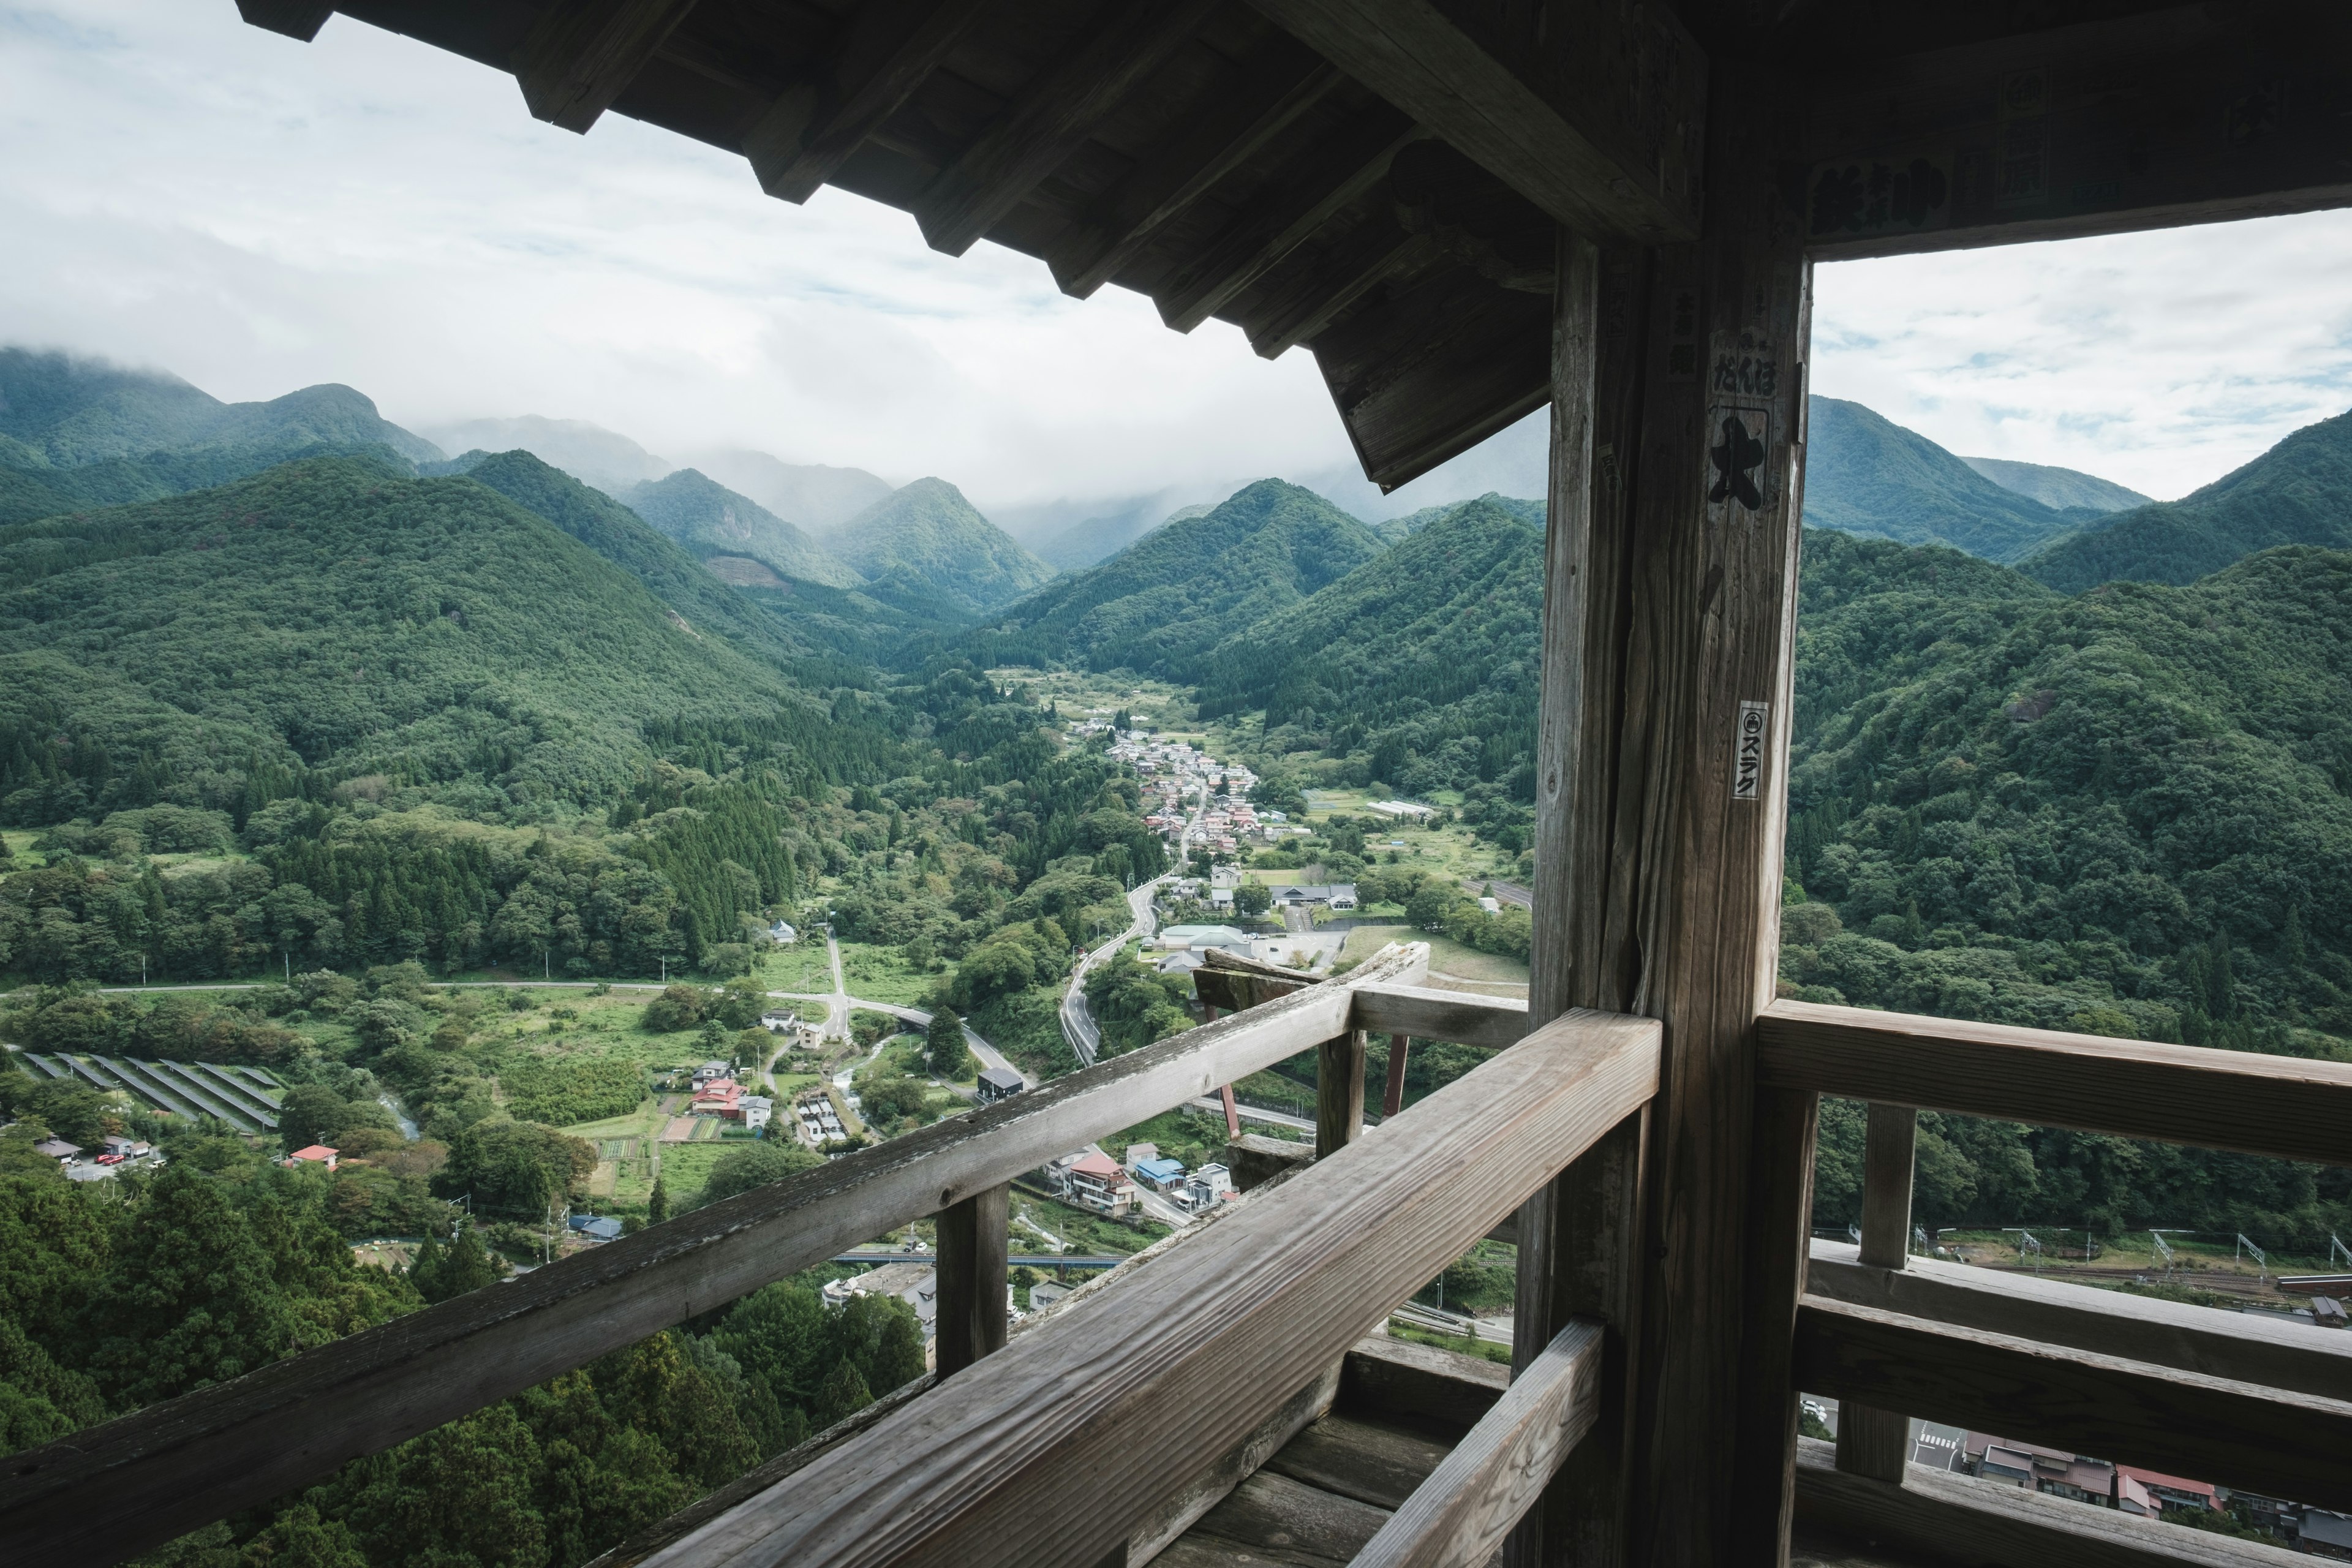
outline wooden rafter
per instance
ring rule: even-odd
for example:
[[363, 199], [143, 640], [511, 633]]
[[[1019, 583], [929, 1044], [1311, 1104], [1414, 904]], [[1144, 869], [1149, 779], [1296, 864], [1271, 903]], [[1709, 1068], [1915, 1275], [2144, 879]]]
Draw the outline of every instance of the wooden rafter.
[[1557, 0], [1547, 7], [1480, 5], [1469, 0], [1251, 0], [1258, 10], [1514, 187], [1548, 215], [1590, 237], [1655, 244], [1694, 238], [1698, 229], [1698, 150], [1705, 122], [1706, 58], [1664, 5], [1628, 6], [1605, 0]]
[[1324, 141], [1291, 178], [1246, 205], [1156, 296], [1163, 321], [1179, 331], [1191, 331], [1306, 242], [1320, 226], [1384, 175], [1396, 151], [1423, 133], [1389, 107], [1373, 105]]
[[1067, 159], [1127, 97], [1166, 65], [1223, 0], [1126, 0], [1108, 21], [1012, 104], [999, 120], [938, 176], [915, 205], [915, 216], [929, 246], [947, 254], [961, 255]]
[[237, 0], [238, 14], [245, 23], [305, 42], [312, 41], [335, 9], [331, 0]]
[[882, 123], [904, 106], [969, 31], [986, 7], [986, 0], [875, 0], [856, 13], [835, 47], [803, 79], [788, 88], [744, 135], [744, 150], [763, 189], [770, 195], [801, 204], [809, 199]]
[[1252, 347], [1269, 360], [1314, 337], [1381, 282], [1437, 255], [1435, 246], [1423, 237], [1409, 234], [1385, 220], [1374, 219], [1334, 245], [1327, 254], [1292, 278], [1270, 284], [1272, 298], [1258, 308], [1249, 331]]
[[1191, 129], [1141, 165], [1097, 204], [1096, 216], [1083, 225], [1048, 258], [1062, 289], [1076, 298], [1087, 298], [1149, 245], [1160, 229], [1287, 129], [1346, 79], [1341, 72], [1318, 58], [1285, 58], [1235, 90], [1221, 84], [1204, 96], [1191, 121]]
[[647, 65], [697, 0], [582, 0], [550, 6], [525, 37], [515, 60], [515, 74], [532, 116], [583, 134]]

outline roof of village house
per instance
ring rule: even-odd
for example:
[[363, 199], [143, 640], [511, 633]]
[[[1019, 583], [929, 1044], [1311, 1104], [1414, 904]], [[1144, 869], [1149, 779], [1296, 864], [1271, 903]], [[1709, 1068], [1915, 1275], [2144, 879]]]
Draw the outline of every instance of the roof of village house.
[[1072, 1164], [1071, 1170], [1075, 1173], [1098, 1177], [1116, 1177], [1121, 1173], [1121, 1168], [1106, 1155], [1099, 1152], [1090, 1152]]
[[322, 1162], [334, 1160], [340, 1152], [334, 1148], [320, 1144], [313, 1144], [293, 1152], [289, 1157], [292, 1160]]

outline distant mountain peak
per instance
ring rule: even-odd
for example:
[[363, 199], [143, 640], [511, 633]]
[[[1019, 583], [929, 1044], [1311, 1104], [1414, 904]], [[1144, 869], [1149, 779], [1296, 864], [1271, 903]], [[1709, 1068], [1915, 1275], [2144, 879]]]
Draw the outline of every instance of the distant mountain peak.
[[2031, 554], [2075, 526], [2078, 520], [1999, 483], [1939, 445], [1858, 403], [1816, 395], [1809, 400], [1809, 438], [1806, 458], [1804, 521], [1810, 525], [1914, 544], [1944, 543], [1984, 558], [2009, 563]]
[[2060, 511], [2078, 510], [2110, 513], [2152, 503], [2152, 499], [2121, 485], [2079, 470], [2006, 459], [1964, 456], [1959, 460], [1999, 485]]
[[826, 542], [835, 552], [864, 574], [873, 596], [903, 608], [934, 614], [940, 607], [958, 616], [974, 618], [1003, 606], [1054, 577], [1054, 569], [986, 519], [951, 482], [929, 475], [898, 489], [827, 534]]
[[[648, 522], [707, 562], [718, 557], [748, 558], [783, 576], [838, 587], [856, 586], [863, 583], [860, 574], [792, 523], [689, 467], [633, 487], [617, 498]], [[718, 568], [743, 575], [740, 568]]]

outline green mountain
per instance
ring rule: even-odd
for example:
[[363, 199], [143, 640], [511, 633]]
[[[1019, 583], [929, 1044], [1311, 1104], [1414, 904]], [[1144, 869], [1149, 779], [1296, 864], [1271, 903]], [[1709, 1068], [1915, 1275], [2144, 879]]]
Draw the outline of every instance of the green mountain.
[[1960, 460], [1993, 482], [2062, 512], [2074, 510], [2105, 513], [2151, 504], [2153, 499], [2106, 479], [2068, 468], [2004, 459], [1963, 457]]
[[1264, 709], [1267, 745], [1314, 744], [1337, 752], [1366, 752], [1372, 778], [1417, 794], [1503, 779], [1517, 795], [1532, 795], [1531, 776], [1521, 778], [1535, 739], [1534, 691], [1540, 664], [1543, 539], [1512, 504], [1484, 497], [1454, 508], [1304, 602], [1225, 640], [1204, 663], [1198, 700], [1203, 716]]
[[837, 587], [863, 586], [861, 574], [819, 545], [799, 528], [690, 468], [656, 480], [638, 484], [619, 496], [629, 508], [699, 558], [714, 574], [741, 586], [780, 587], [784, 577]]
[[2082, 521], [1994, 481], [1932, 441], [1892, 423], [1862, 405], [1815, 395], [1810, 399], [1804, 512], [1808, 525], [1911, 543], [1943, 543], [1993, 561], [2018, 562]]
[[524, 416], [506, 418], [478, 418], [428, 426], [423, 433], [447, 451], [484, 450], [497, 452], [521, 450], [593, 487], [617, 496], [638, 483], [661, 479], [677, 466], [653, 454], [629, 437], [586, 421]]
[[1390, 543], [1398, 542], [1438, 521], [1455, 515], [1465, 507], [1481, 502], [1498, 507], [1540, 532], [1547, 525], [1547, 502], [1541, 499], [1525, 500], [1504, 497], [1490, 491], [1475, 501], [1458, 501], [1432, 506], [1369, 525], [1379, 537]]
[[261, 448], [286, 454], [320, 446], [351, 448], [382, 445], [412, 462], [440, 458], [440, 449], [380, 417], [372, 401], [346, 385], [326, 384], [310, 387], [265, 403], [224, 404], [176, 377], [15, 348], [0, 348], [0, 434], [30, 449], [54, 468], [69, 468], [160, 451], [217, 447]]
[[1253, 483], [1201, 517], [1171, 522], [1097, 567], [1055, 582], [1015, 606], [994, 628], [971, 639], [992, 661], [1076, 662], [1098, 670], [1124, 667], [1171, 679], [1191, 679], [1213, 649], [1237, 633], [1266, 627], [1309, 595], [1380, 554], [1383, 544], [1368, 528], [1312, 492], [1274, 479]]
[[1206, 514], [1213, 508], [1198, 503], [1162, 516], [1144, 507], [1135, 506], [1098, 517], [1088, 518], [1056, 531], [1036, 543], [1035, 554], [1061, 571], [1080, 571], [1119, 552], [1157, 528]]
[[2352, 412], [2296, 431], [2252, 462], [2177, 501], [2154, 503], [2098, 521], [2022, 563], [2024, 571], [2049, 585], [2072, 594], [2116, 579], [2178, 584], [2190, 583], [2252, 552], [2284, 544], [2352, 547]]
[[919, 614], [950, 613], [974, 618], [1004, 605], [1051, 579], [1055, 571], [981, 515], [951, 483], [929, 477], [901, 488], [826, 535], [824, 542], [839, 557], [864, 574], [870, 596]]
[[469, 811], [608, 800], [627, 792], [653, 754], [644, 736], [660, 728], [766, 725], [814, 733], [824, 716], [772, 663], [738, 645], [758, 640], [741, 617], [700, 627], [623, 567], [486, 484], [468, 478], [415, 479], [367, 458], [324, 458], [287, 465], [204, 493], [0, 530], [0, 816], [25, 824], [72, 816], [74, 793], [122, 802], [134, 761], [152, 777], [132, 792], [154, 795], [174, 779], [233, 804], [247, 779], [303, 769], [382, 776]]

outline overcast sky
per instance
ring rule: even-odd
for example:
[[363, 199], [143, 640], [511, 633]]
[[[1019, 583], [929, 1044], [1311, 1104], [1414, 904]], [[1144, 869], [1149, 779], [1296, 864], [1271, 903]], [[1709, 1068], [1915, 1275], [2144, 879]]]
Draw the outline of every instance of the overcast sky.
[[[1164, 330], [1148, 301], [1111, 288], [1084, 304], [1059, 295], [1042, 264], [983, 244], [959, 260], [928, 251], [908, 216], [828, 189], [803, 208], [764, 198], [741, 160], [611, 114], [585, 139], [530, 120], [511, 78], [339, 16], [310, 47], [241, 25], [231, 0], [74, 0], [70, 9], [0, 4], [0, 340], [169, 369], [226, 400], [263, 399], [319, 381], [354, 384], [404, 426], [525, 413], [595, 421], [667, 455], [741, 444], [794, 461], [864, 466], [895, 481], [940, 473], [987, 505], [1120, 494], [1278, 473], [1303, 479], [1351, 465], [1350, 451], [1307, 353], [1263, 362], [1233, 327], [1213, 321], [1187, 338]], [[2138, 237], [1824, 268], [1819, 275], [1814, 389], [1862, 401], [1958, 451], [2076, 467], [2169, 498], [2244, 462], [2290, 430], [2352, 405], [2352, 216], [2323, 215]], [[1432, 484], [1539, 493], [1539, 431], [1525, 427]]]

